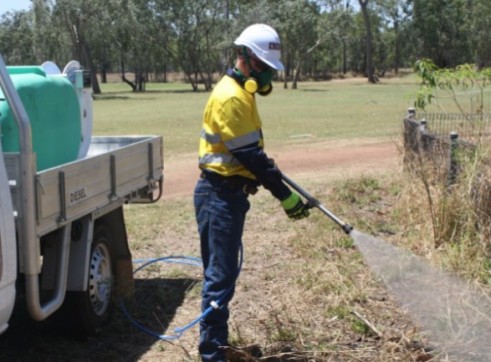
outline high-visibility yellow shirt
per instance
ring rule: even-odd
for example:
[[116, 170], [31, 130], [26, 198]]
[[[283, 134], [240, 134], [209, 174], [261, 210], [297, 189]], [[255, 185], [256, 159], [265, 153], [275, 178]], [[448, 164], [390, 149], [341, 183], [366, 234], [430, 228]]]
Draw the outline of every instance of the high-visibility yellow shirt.
[[255, 97], [242, 88], [236, 80], [226, 74], [217, 84], [212, 92], [205, 108], [199, 148], [199, 167], [226, 176], [240, 175], [252, 179], [257, 178], [230, 153], [247, 145], [257, 144], [262, 150], [264, 143], [261, 128], [262, 124], [257, 109]]

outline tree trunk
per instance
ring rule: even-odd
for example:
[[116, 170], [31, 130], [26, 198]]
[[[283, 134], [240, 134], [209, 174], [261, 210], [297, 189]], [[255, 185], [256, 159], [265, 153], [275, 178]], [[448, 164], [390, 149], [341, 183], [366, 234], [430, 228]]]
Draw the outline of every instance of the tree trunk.
[[399, 23], [396, 19], [394, 22], [395, 42], [395, 62], [394, 66], [395, 74], [399, 74], [398, 73], [400, 66], [400, 53], [399, 34]]
[[146, 82], [145, 77], [142, 70], [139, 67], [135, 72], [135, 91], [140, 92], [144, 92], [145, 90], [145, 86]]
[[343, 39], [342, 42], [342, 73], [345, 74], [347, 73], [347, 47], [345, 39]]
[[193, 91], [196, 92], [198, 91], [198, 85], [195, 79], [196, 77], [196, 73], [194, 77], [193, 77], [191, 72], [185, 72], [186, 76], [187, 77], [190, 84], [191, 84], [192, 88]]
[[313, 46], [308, 49], [305, 53], [301, 54], [298, 55], [298, 61], [296, 66], [294, 70], [292, 86], [292, 89], [297, 89], [297, 83], [299, 78], [301, 66], [302, 62], [307, 55], [308, 55], [323, 42], [321, 38], [316, 41], [316, 42]]
[[127, 84], [131, 87], [133, 92], [136, 92], [136, 84], [132, 82], [125, 77], [124, 72], [122, 75], [122, 81]]
[[79, 30], [79, 26], [78, 22], [70, 29], [72, 40], [76, 46], [76, 57], [82, 65], [90, 71], [91, 82], [92, 88], [94, 94], [101, 94], [101, 89], [97, 77], [97, 70], [91, 56], [91, 52], [83, 34]]
[[106, 67], [104, 61], [101, 65], [101, 82], [104, 84], [108, 83], [107, 82], [107, 72]]
[[[136, 90], [136, 85], [130, 81], [125, 77], [125, 66], [124, 57], [122, 53], [121, 55], [121, 77], [122, 81], [129, 85], [134, 93]], [[123, 53], [123, 51], [120, 52]]]
[[94, 94], [100, 94], [102, 93], [97, 77], [97, 69], [93, 61], [91, 56], [91, 52], [89, 47], [85, 41], [85, 39], [79, 36], [80, 47], [82, 59], [83, 64], [86, 64], [90, 72], [92, 90]]
[[366, 30], [366, 75], [370, 83], [375, 83], [377, 82], [376, 78], [374, 74], [373, 61], [372, 48], [373, 50], [372, 41], [372, 36], [370, 20], [367, 6], [369, 0], [359, 0], [359, 2], [362, 12], [365, 26]]
[[101, 83], [106, 84], [107, 82], [107, 66], [106, 47], [104, 47], [102, 56], [102, 60], [100, 64], [100, 71]]
[[292, 83], [292, 89], [296, 89], [298, 88], [297, 85], [300, 73], [301, 64], [301, 60], [299, 60], [294, 70], [293, 78]]

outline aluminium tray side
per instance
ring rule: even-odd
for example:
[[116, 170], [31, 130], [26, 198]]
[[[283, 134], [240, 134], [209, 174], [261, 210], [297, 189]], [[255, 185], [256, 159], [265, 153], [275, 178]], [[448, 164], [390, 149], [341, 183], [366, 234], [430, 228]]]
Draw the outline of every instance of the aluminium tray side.
[[[119, 203], [131, 201], [132, 195], [151, 190], [159, 186], [154, 181], [161, 182], [163, 170], [163, 141], [161, 136], [124, 136], [122, 137], [93, 137], [95, 151], [90, 151], [86, 158], [42, 171], [37, 173], [35, 179], [36, 200], [37, 236], [43, 235], [60, 227], [65, 223], [101, 209], [112, 203]], [[9, 168], [15, 173], [15, 157], [9, 156]]]

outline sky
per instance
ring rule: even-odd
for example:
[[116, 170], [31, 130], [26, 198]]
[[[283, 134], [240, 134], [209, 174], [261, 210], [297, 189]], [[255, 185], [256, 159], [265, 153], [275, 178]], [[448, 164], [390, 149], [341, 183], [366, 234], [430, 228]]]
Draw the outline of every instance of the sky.
[[29, 0], [1, 0], [0, 3], [0, 15], [1, 15], [8, 11], [13, 10], [28, 10], [31, 6], [31, 1]]

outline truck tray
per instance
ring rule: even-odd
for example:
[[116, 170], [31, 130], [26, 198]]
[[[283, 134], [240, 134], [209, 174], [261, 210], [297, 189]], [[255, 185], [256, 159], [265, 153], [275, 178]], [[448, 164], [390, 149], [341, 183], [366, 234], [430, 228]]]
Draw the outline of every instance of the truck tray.
[[[36, 173], [35, 181], [37, 236], [43, 235], [85, 215], [107, 207], [112, 204], [118, 205], [129, 202], [153, 202], [159, 199], [162, 190], [163, 174], [163, 140], [161, 136], [112, 136], [108, 137], [92, 137], [88, 154], [85, 158], [48, 169]], [[15, 189], [20, 180], [19, 169], [19, 154], [11, 153], [6, 155], [6, 165], [12, 191], [14, 208], [17, 214], [21, 215], [23, 211], [18, 209], [21, 204]]]

